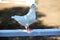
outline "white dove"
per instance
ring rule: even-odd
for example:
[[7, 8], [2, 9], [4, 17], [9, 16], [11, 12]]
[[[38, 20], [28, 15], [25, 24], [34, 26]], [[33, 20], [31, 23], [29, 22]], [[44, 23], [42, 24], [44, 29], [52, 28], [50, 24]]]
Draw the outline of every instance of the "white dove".
[[18, 23], [25, 27], [28, 32], [30, 30], [29, 25], [30, 25], [35, 22], [36, 18], [35, 7], [36, 7], [35, 4], [32, 4], [30, 8], [28, 13], [26, 15], [22, 16], [20, 16], [16, 15], [11, 17], [11, 18], [15, 19]]

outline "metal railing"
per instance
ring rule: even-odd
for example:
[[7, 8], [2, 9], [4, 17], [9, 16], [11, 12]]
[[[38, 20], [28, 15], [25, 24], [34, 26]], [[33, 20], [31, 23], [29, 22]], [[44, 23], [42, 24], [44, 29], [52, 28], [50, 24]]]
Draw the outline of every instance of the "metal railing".
[[56, 29], [34, 29], [30, 31], [32, 32], [28, 33], [23, 30], [25, 29], [21, 29], [11, 30], [0, 30], [0, 37], [8, 37], [21, 36], [58, 36], [56, 35], [60, 36], [60, 29], [54, 28]]

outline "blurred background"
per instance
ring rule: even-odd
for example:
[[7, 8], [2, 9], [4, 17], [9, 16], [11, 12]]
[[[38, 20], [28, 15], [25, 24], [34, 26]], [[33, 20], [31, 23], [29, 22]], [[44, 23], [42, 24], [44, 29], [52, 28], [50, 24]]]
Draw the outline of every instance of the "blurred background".
[[[37, 18], [35, 23], [34, 23], [29, 26], [31, 29], [31, 30], [34, 29], [43, 29], [48, 28], [46, 29], [53, 28], [60, 28], [60, 0], [35, 0], [36, 4], [36, 14]], [[20, 15], [21, 16], [26, 15], [30, 8], [30, 6], [31, 4], [28, 5], [28, 3], [31, 1], [27, 2], [27, 6], [26, 4], [18, 4], [20, 3], [16, 4], [11, 1], [13, 0], [8, 0], [7, 1], [11, 2], [10, 1], [13, 3], [1, 3], [0, 1], [0, 28], [1, 30], [6, 29], [24, 29], [24, 27], [18, 23], [18, 22], [11, 18], [11, 16], [16, 15]], [[44, 37], [40, 36], [34, 37], [31, 36], [27, 37], [0, 37], [0, 40], [60, 40], [60, 37], [58, 36], [48, 36]], [[6, 1], [6, 0], [2, 0], [2, 1]], [[23, 0], [23, 1], [24, 1], [25, 0]], [[29, 0], [27, 0], [27, 1], [28, 1]]]

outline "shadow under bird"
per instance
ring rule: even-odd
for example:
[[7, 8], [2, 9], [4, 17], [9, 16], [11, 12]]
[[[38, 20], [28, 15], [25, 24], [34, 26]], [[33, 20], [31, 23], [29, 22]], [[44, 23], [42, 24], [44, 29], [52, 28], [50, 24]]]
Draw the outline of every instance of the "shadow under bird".
[[10, 18], [12, 18], [17, 21], [17, 22], [23, 26], [24, 26], [27, 31], [30, 31], [29, 25], [30, 25], [35, 22], [36, 18], [35, 7], [37, 6], [34, 4], [32, 4], [27, 14], [23, 16], [21, 16], [15, 15]]

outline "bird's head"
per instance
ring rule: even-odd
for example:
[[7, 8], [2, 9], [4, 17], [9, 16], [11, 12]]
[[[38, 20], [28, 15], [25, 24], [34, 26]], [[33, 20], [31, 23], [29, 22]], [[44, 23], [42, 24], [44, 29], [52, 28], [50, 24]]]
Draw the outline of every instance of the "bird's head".
[[37, 6], [34, 4], [32, 4], [31, 7], [34, 8]]

